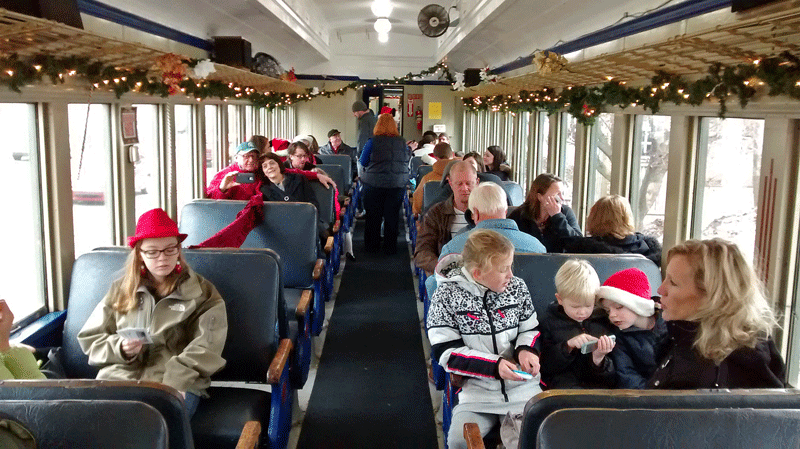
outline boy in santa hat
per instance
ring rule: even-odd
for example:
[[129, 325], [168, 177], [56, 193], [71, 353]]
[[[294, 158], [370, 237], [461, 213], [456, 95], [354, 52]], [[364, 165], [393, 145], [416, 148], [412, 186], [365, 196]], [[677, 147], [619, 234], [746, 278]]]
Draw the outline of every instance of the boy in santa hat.
[[630, 268], [613, 274], [603, 283], [598, 292], [598, 302], [606, 311], [612, 324], [617, 328], [615, 349], [611, 353], [617, 376], [617, 388], [630, 389], [643, 389], [656, 368], [656, 359], [659, 347], [666, 337], [666, 325], [656, 310], [656, 305], [650, 295], [651, 289], [646, 274], [637, 268]]

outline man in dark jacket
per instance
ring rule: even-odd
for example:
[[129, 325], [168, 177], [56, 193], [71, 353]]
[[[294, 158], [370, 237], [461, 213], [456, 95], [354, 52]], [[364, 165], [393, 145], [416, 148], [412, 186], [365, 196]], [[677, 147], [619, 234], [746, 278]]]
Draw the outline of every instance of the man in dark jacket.
[[351, 163], [352, 177], [355, 181], [358, 175], [357, 166], [357, 149], [349, 146], [342, 141], [341, 134], [338, 129], [333, 129], [328, 132], [328, 143], [320, 148], [319, 153], [325, 155], [346, 155], [351, 157]]
[[352, 108], [353, 114], [357, 120], [357, 152], [359, 157], [367, 141], [373, 136], [373, 131], [377, 120], [373, 111], [369, 109], [363, 101], [358, 100], [353, 103]]

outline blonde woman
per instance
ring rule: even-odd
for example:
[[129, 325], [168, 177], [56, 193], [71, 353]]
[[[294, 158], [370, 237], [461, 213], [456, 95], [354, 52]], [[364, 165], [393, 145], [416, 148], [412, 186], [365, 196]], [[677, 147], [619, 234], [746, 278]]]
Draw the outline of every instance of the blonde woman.
[[101, 367], [97, 378], [112, 380], [146, 380], [159, 382], [174, 388], [184, 396], [187, 410], [192, 415], [210, 383], [210, 376], [225, 366], [225, 361], [221, 356], [227, 333], [227, 319], [225, 303], [214, 286], [190, 269], [182, 255], [180, 245], [187, 235], [179, 233], [177, 225], [162, 209], [153, 209], [143, 214], [138, 220], [135, 235], [127, 238], [132, 250], [127, 260], [122, 278], [114, 282], [106, 296], [96, 308], [78, 334], [78, 341], [82, 349], [88, 356], [90, 365]]
[[608, 195], [599, 199], [592, 207], [588, 216], [586, 230], [590, 237], [576, 237], [569, 240], [565, 245], [565, 252], [572, 253], [602, 253], [621, 254], [626, 253], [641, 254], [660, 266], [662, 248], [658, 240], [635, 231], [632, 211], [627, 199], [619, 195]]
[[783, 388], [785, 384], [785, 365], [770, 335], [777, 324], [774, 315], [764, 295], [758, 278], [735, 244], [719, 239], [706, 240], [690, 240], [669, 250], [667, 257], [666, 277], [658, 290], [670, 339], [658, 356], [658, 367], [648, 383], [649, 388], [678, 389], [719, 388]]

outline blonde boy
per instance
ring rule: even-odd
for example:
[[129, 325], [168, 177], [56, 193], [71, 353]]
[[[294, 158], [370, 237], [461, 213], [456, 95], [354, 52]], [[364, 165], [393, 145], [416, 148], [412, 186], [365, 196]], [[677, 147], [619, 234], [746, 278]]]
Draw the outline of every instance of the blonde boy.
[[[595, 308], [595, 302], [600, 283], [596, 272], [587, 261], [571, 259], [564, 263], [555, 276], [556, 290], [556, 301], [550, 304], [541, 321], [540, 328], [542, 340], [541, 367], [542, 381], [549, 388], [611, 388], [615, 383], [614, 364], [607, 355], [614, 347], [614, 342], [609, 336], [612, 330], [608, 319], [602, 311]], [[596, 341], [597, 345], [591, 352], [583, 354], [581, 349], [585, 344]]]

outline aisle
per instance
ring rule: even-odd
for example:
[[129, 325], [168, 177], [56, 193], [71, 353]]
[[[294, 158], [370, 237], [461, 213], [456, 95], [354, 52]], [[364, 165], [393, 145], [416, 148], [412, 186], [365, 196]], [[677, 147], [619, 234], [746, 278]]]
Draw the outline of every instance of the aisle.
[[388, 256], [368, 254], [363, 251], [363, 221], [358, 221], [354, 235], [357, 261], [348, 261], [342, 277], [334, 311], [331, 316], [323, 351], [297, 447], [310, 449], [339, 448], [426, 448], [437, 449], [438, 445], [420, 333], [416, 301], [406, 243], [401, 233], [398, 255]]

